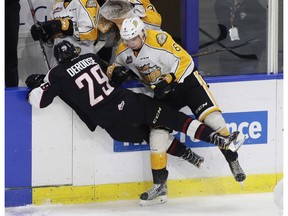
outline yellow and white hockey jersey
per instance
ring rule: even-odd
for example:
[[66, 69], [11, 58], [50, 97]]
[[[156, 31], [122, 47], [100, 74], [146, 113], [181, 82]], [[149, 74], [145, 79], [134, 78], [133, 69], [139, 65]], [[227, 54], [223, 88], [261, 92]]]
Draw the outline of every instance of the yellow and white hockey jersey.
[[[99, 6], [96, 0], [74, 0], [68, 1], [60, 0], [56, 0], [52, 7], [51, 15], [52, 19], [63, 18], [68, 18], [72, 20], [73, 24], [73, 36], [68, 36], [55, 38], [54, 44], [57, 44], [64, 40], [66, 40], [73, 44], [73, 45], [81, 48], [81, 54], [92, 53], [94, 52], [94, 43], [97, 38], [97, 34], [96, 23], [97, 17], [99, 10]], [[54, 56], [52, 56], [50, 64], [52, 68], [58, 64]]]
[[124, 66], [132, 70], [139, 78], [144, 84], [152, 85], [158, 83], [161, 75], [170, 73], [174, 73], [178, 83], [184, 82], [183, 81], [186, 77], [193, 72], [194, 67], [194, 63], [192, 58], [180, 45], [175, 42], [171, 36], [167, 33], [162, 31], [150, 30], [146, 30], [147, 36], [144, 44], [139, 52], [140, 53], [134, 53], [125, 43], [121, 43], [116, 51], [116, 58], [114, 62], [116, 66]]
[[143, 17], [142, 20], [150, 29], [159, 29], [161, 28], [162, 20], [161, 16], [157, 11], [155, 7], [150, 3], [150, 0], [141, 0], [142, 3], [145, 10], [146, 17]]
[[52, 19], [61, 18], [69, 18], [72, 20], [74, 28], [74, 37], [81, 41], [92, 41], [94, 42], [97, 38], [97, 34], [96, 23], [99, 7], [97, 0], [73, 0], [69, 2], [64, 2], [64, 0], [56, 0], [52, 7], [51, 15]]

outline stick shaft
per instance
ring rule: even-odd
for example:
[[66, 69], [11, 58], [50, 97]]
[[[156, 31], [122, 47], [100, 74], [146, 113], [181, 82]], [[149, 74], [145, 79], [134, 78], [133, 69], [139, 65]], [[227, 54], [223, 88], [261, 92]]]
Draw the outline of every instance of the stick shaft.
[[[230, 52], [230, 53], [242, 59], [244, 59], [257, 60], [257, 56], [253, 54], [250, 54], [246, 55], [237, 53], [231, 50], [226, 49]], [[202, 33], [211, 39], [215, 40], [216, 43], [223, 48], [228, 48], [225, 45], [218, 41], [211, 35], [207, 32], [200, 28], [201, 29], [199, 29], [201, 33]]]
[[[39, 40], [40, 45], [44, 61], [47, 68], [49, 70], [52, 68], [50, 67], [47, 55], [44, 45], [43, 41], [41, 40]], [[35, 14], [35, 10], [34, 8], [31, 0], [27, 0], [30, 8], [30, 10], [34, 24], [35, 24], [36, 26], [37, 22]]]
[[209, 51], [206, 51], [194, 54], [191, 54], [192, 57], [196, 57], [201, 56], [212, 54], [225, 51], [230, 51], [230, 52], [234, 49], [245, 46], [253, 42], [254, 41], [256, 41], [256, 39], [252, 39], [248, 40], [240, 44], [235, 46], [227, 47], [226, 46], [222, 48]]

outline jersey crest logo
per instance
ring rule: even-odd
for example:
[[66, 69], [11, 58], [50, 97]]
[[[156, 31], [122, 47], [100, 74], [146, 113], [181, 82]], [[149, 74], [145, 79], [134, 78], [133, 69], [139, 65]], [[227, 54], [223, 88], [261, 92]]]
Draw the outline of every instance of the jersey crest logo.
[[162, 47], [165, 43], [167, 40], [168, 36], [167, 35], [163, 33], [160, 33], [156, 35], [156, 37], [158, 44]]
[[96, 0], [88, 0], [86, 3], [86, 8], [96, 8], [97, 7], [97, 3]]
[[157, 82], [162, 73], [161, 72], [161, 68], [156, 65], [155, 65], [151, 67], [149, 63], [142, 66], [136, 66], [136, 68], [139, 72], [141, 76], [144, 83], [148, 84]]
[[133, 61], [132, 56], [127, 56], [126, 60], [126, 64], [131, 64]]

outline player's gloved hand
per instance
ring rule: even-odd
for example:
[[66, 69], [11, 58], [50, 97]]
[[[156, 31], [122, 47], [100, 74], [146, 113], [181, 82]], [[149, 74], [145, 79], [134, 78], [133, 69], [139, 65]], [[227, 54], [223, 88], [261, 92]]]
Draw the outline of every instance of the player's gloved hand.
[[125, 81], [126, 81], [129, 76], [129, 71], [128, 73], [129, 69], [128, 71], [124, 66], [117, 66], [119, 67], [115, 67], [111, 78], [112, 83], [117, 84], [115, 85], [120, 85]]
[[128, 0], [131, 4], [133, 7], [133, 12], [138, 16], [141, 18], [146, 17], [145, 10], [145, 8], [144, 8], [142, 3], [136, 0]]
[[163, 75], [160, 78], [160, 82], [154, 85], [154, 95], [159, 99], [164, 99], [167, 94], [174, 89], [177, 84], [175, 75], [173, 74], [175, 73], [171, 73]]
[[69, 35], [73, 35], [73, 23], [70, 19], [66, 18], [60, 18], [58, 19], [52, 20], [45, 22], [41, 22], [43, 23], [38, 22], [38, 23], [33, 25], [30, 30], [32, 36], [35, 41], [39, 40], [43, 40], [45, 42], [52, 38], [52, 37], [55, 38], [60, 34]]
[[54, 21], [60, 21], [61, 25], [61, 33], [64, 33], [62, 34], [67, 35], [72, 36], [73, 34], [73, 23], [71, 19], [67, 18], [59, 18]]
[[28, 76], [25, 82], [25, 83], [27, 86], [28, 87], [34, 89], [32, 88], [36, 88], [39, 87], [43, 82], [44, 84], [44, 79], [46, 75], [42, 74], [33, 74], [29, 76]]
[[106, 72], [106, 74], [110, 81], [117, 86], [121, 85], [129, 76], [128, 70], [123, 66], [116, 66], [115, 64], [111, 64], [113, 65], [108, 66]]
[[113, 64], [107, 67], [106, 74], [109, 79], [110, 80], [111, 80], [114, 70], [116, 66], [114, 63]]
[[38, 24], [34, 24], [34, 26], [33, 24], [30, 30], [33, 40], [36, 41], [43, 39], [45, 32], [45, 30], [41, 27], [42, 26]]

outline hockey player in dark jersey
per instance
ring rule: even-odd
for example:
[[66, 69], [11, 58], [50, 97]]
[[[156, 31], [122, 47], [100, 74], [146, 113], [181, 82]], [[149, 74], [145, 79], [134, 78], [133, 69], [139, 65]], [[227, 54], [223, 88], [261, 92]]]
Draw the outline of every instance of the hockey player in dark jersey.
[[[59, 63], [59, 65], [49, 71], [45, 77], [41, 75], [30, 75], [26, 81], [27, 86], [32, 88], [27, 97], [30, 104], [37, 108], [44, 108], [50, 105], [55, 97], [58, 96], [74, 110], [92, 132], [99, 126], [106, 130], [111, 137], [116, 140], [126, 142], [140, 142], [145, 141], [149, 142], [149, 136], [151, 128], [163, 127], [184, 133], [194, 139], [198, 139], [215, 145], [222, 149], [229, 149], [236, 152], [244, 142], [245, 138], [242, 134], [237, 131], [226, 137], [219, 134], [203, 123], [184, 114], [168, 107], [157, 100], [151, 98], [143, 94], [138, 94], [126, 89], [113, 87], [105, 73], [107, 67], [96, 54], [85, 54], [79, 56], [77, 47], [67, 41], [63, 41], [54, 47], [54, 54]], [[159, 183], [154, 185], [156, 188], [150, 193], [142, 194], [142, 201], [149, 200], [154, 196], [161, 202], [167, 201], [167, 187], [166, 183], [168, 172], [165, 166], [163, 176], [153, 176], [153, 178], [157, 178]]]

